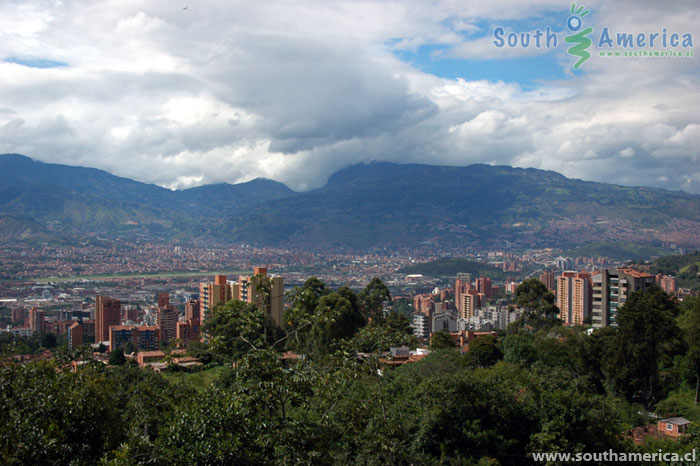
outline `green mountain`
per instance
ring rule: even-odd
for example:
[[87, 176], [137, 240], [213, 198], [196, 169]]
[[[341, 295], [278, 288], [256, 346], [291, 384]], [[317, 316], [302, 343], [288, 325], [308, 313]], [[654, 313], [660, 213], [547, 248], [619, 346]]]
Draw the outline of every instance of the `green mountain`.
[[98, 169], [42, 163], [18, 154], [0, 155], [0, 240], [9, 241], [47, 242], [62, 244], [71, 239], [81, 242], [95, 235], [106, 238], [139, 239], [151, 241], [194, 240], [214, 241], [225, 237], [230, 228], [231, 219], [251, 205], [289, 195], [295, 193], [280, 183], [261, 179], [236, 185], [221, 184], [176, 191], [119, 177]]
[[644, 244], [660, 244], [662, 240], [691, 245], [700, 243], [697, 233], [700, 222], [700, 196], [657, 189], [628, 187], [568, 179], [556, 172], [500, 166], [474, 165], [463, 167], [450, 167], [407, 164], [374, 163], [350, 167], [333, 175], [325, 187], [291, 197], [261, 204], [253, 215], [235, 227], [232, 233], [239, 238], [255, 238], [266, 244], [325, 249], [412, 246], [422, 244], [451, 247], [476, 246], [550, 246], [573, 247], [597, 241], [621, 241]]
[[[91, 235], [107, 238], [139, 238], [153, 241], [192, 240], [224, 244], [236, 242], [317, 250], [349, 250], [425, 246], [439, 248], [461, 248], [465, 246], [513, 247], [555, 246], [573, 248], [595, 242], [658, 246], [664, 241], [692, 247], [700, 247], [700, 196], [658, 189], [628, 187], [568, 179], [555, 172], [499, 166], [477, 165], [454, 167], [407, 164], [375, 163], [352, 166], [333, 174], [325, 187], [298, 194], [280, 183], [263, 179], [234, 185], [220, 184], [175, 191], [114, 176], [101, 170], [42, 163], [14, 154], [0, 155], [0, 219], [14, 219], [0, 225], [0, 239], [27, 240], [32, 234], [81, 239]], [[20, 234], [17, 222], [34, 226]]]

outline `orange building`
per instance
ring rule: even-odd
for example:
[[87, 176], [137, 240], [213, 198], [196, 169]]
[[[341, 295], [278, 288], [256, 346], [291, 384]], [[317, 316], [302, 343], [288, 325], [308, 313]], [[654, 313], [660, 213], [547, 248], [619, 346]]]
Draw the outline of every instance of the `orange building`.
[[460, 295], [459, 304], [460, 302], [460, 307], [459, 316], [463, 319], [467, 319], [474, 316], [475, 312], [480, 306], [480, 297], [478, 292], [474, 289], [469, 289]]
[[119, 325], [121, 322], [121, 304], [119, 300], [116, 300], [106, 296], [97, 296], [95, 300], [95, 342], [97, 343], [109, 340], [109, 330], [110, 326]]
[[553, 272], [549, 270], [545, 270], [539, 277], [540, 281], [546, 286], [548, 290], [552, 292], [556, 292], [557, 288], [555, 278], [555, 276]]
[[455, 296], [455, 304], [457, 309], [461, 314], [462, 310], [461, 308], [462, 302], [461, 295], [472, 288], [471, 273], [458, 273], [456, 277], [454, 290]]
[[557, 279], [557, 304], [560, 310], [559, 318], [563, 321], [565, 325], [582, 325], [585, 318], [591, 314], [592, 304], [592, 293], [590, 273], [583, 271], [581, 272], [563, 272], [561, 276]]
[[37, 307], [32, 307], [29, 312], [29, 326], [33, 334], [44, 333], [46, 329], [45, 324], [45, 313], [43, 310], [39, 310]]
[[225, 304], [233, 299], [239, 299], [239, 285], [228, 281], [226, 275], [216, 275], [213, 283], [200, 283], [200, 319], [204, 321], [209, 310], [221, 304]]
[[68, 346], [71, 351], [83, 344], [83, 329], [81, 324], [75, 321], [68, 329], [67, 338], [68, 342]]

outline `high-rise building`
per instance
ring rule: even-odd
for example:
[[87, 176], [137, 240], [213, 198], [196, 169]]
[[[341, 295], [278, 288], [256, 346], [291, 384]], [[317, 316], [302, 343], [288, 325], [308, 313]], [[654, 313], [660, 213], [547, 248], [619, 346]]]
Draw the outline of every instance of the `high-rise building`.
[[480, 307], [480, 303], [479, 294], [475, 289], [468, 289], [463, 293], [461, 294], [459, 300], [460, 306], [459, 317], [462, 319], [468, 319], [474, 316], [476, 309]]
[[554, 273], [550, 270], [545, 270], [539, 277], [540, 281], [546, 286], [549, 291], [553, 292], [557, 292], [556, 286], [555, 277]]
[[179, 340], [180, 344], [186, 346], [188, 342], [193, 341], [199, 341], [201, 337], [200, 321], [198, 320], [189, 320], [181, 321], [177, 322], [176, 331], [176, 338]]
[[414, 296], [414, 311], [419, 312], [428, 315], [434, 302], [434, 295], [429, 293], [427, 294], [418, 294]]
[[514, 279], [510, 278], [509, 277], [506, 281], [505, 288], [505, 293], [514, 295], [518, 286], [520, 285], [520, 282], [516, 282]]
[[267, 275], [267, 268], [261, 267], [255, 267], [253, 276], [239, 278], [239, 300], [255, 304], [266, 313], [266, 316], [272, 320], [278, 326], [282, 326], [283, 313], [284, 307], [284, 290], [283, 277], [275, 275]]
[[120, 301], [106, 296], [96, 296], [95, 303], [95, 342], [97, 343], [109, 340], [109, 330], [110, 326], [119, 325], [121, 322], [121, 305]]
[[159, 292], [157, 296], [158, 307], [168, 307], [170, 306], [169, 297], [169, 293], [167, 292]]
[[592, 280], [592, 323], [594, 327], [617, 326], [617, 310], [622, 307], [632, 293], [647, 288], [655, 283], [655, 276], [627, 268], [620, 269], [604, 269], [593, 275]]
[[233, 299], [239, 299], [239, 285], [232, 282], [228, 282], [226, 275], [216, 275], [213, 283], [200, 283], [200, 318], [203, 322], [206, 318], [207, 312], [218, 305], [227, 303]]
[[11, 311], [11, 316], [13, 323], [18, 322], [22, 322], [23, 324], [27, 316], [24, 308], [13, 308]]
[[455, 302], [458, 312], [462, 312], [461, 305], [461, 295], [468, 290], [472, 288], [472, 280], [471, 273], [458, 273], [456, 277], [454, 293], [455, 293]]
[[201, 305], [199, 299], [194, 299], [186, 302], [185, 307], [185, 320], [194, 320], [192, 319], [200, 320], [200, 307]]
[[157, 325], [160, 330], [160, 341], [166, 344], [176, 337], [176, 328], [178, 321], [178, 311], [168, 304], [164, 307], [158, 307], [157, 316]]
[[427, 341], [429, 338], [431, 331], [432, 318], [428, 315], [422, 314], [417, 314], [413, 316], [413, 320], [411, 326], [413, 330], [414, 335], [422, 340]]
[[139, 307], [135, 305], [126, 305], [122, 307], [122, 321], [130, 321], [131, 323], [135, 323], [139, 321]]
[[592, 291], [589, 273], [584, 271], [580, 272], [575, 272], [565, 271], [557, 280], [557, 304], [560, 310], [559, 318], [563, 321], [565, 325], [582, 325], [585, 318], [591, 314], [592, 307]]
[[490, 278], [486, 277], [481, 277], [476, 280], [476, 289], [479, 293], [483, 293], [486, 300], [490, 300], [494, 298], [493, 297], [492, 282]]
[[83, 344], [83, 330], [82, 326], [79, 322], [75, 322], [70, 326], [68, 328], [67, 337], [68, 343], [68, 347], [71, 351]]
[[45, 325], [45, 311], [41, 310], [36, 307], [32, 307], [29, 312], [29, 326], [33, 334], [44, 333], [46, 328]]
[[660, 274], [656, 274], [656, 283], [666, 292], [673, 295], [676, 291], [676, 281], [675, 277]]
[[201, 336], [200, 323], [200, 300], [189, 300], [185, 305], [185, 320], [177, 322], [176, 329], [176, 337], [182, 345], [187, 345], [188, 342], [200, 340]]

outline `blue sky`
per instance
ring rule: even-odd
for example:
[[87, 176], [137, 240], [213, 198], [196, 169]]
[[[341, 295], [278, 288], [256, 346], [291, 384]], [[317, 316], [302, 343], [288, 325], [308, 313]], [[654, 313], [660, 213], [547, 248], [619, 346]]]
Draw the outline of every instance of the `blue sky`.
[[[0, 20], [0, 152], [18, 152], [43, 161], [98, 167], [116, 174], [173, 188], [220, 182], [242, 182], [261, 176], [281, 181], [298, 191], [321, 186], [333, 172], [355, 163], [381, 161], [460, 165], [487, 163], [554, 170], [572, 178], [700, 192], [700, 69], [698, 58], [629, 59], [597, 57], [595, 42], [588, 50], [594, 54], [577, 71], [571, 68], [576, 59], [567, 54], [568, 43], [552, 49], [494, 47], [493, 28], [502, 25], [507, 32], [530, 32], [552, 26], [562, 41], [571, 3], [557, 0], [492, 0], [485, 2], [442, 0], [367, 0], [362, 2], [301, 0], [291, 3], [283, 0], [226, 2], [201, 0], [185, 9], [166, 0], [63, 2], [10, 0]], [[593, 41], [604, 25], [612, 32], [654, 33], [664, 28], [700, 39], [700, 6], [691, 0], [660, 4], [654, 0], [584, 1], [591, 12], [583, 21], [594, 28]]]

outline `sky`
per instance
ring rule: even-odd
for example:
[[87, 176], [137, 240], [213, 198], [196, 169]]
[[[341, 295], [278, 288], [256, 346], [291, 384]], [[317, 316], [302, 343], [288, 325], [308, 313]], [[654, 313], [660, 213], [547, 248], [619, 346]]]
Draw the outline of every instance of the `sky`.
[[[588, 14], [571, 14], [571, 2], [546, 0], [432, 1], [147, 0], [77, 1], [4, 0], [0, 2], [0, 153], [20, 153], [44, 162], [95, 167], [122, 176], [175, 189], [219, 182], [238, 183], [261, 177], [277, 180], [298, 191], [321, 187], [335, 171], [354, 164], [375, 161], [463, 166], [478, 163], [554, 170], [572, 178], [628, 185], [658, 187], [700, 194], [700, 49], [697, 57], [600, 57], [605, 51], [690, 51], [691, 47], [670, 46], [671, 33], [700, 42], [700, 4], [696, 1], [584, 1]], [[579, 20], [582, 30], [591, 26], [589, 56], [576, 70], [565, 39]], [[557, 46], [535, 48], [534, 33], [548, 29], [557, 36]], [[626, 48], [616, 44], [616, 33], [631, 33], [645, 41]], [[507, 45], [510, 32], [516, 39], [531, 37], [528, 47]], [[494, 31], [501, 26], [504, 32], [503, 48], [495, 45]], [[614, 44], [599, 43], [605, 27]], [[652, 34], [658, 34], [654, 48], [648, 46]], [[665, 28], [667, 47], [660, 42]]]

